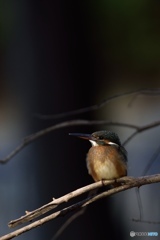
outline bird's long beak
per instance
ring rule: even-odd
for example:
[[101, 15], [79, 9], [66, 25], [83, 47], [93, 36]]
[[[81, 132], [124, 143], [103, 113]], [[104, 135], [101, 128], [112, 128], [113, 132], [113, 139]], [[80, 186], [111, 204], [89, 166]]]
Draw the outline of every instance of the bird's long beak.
[[69, 135], [78, 137], [83, 139], [90, 140], [95, 140], [95, 139], [91, 134], [77, 133], [69, 133]]

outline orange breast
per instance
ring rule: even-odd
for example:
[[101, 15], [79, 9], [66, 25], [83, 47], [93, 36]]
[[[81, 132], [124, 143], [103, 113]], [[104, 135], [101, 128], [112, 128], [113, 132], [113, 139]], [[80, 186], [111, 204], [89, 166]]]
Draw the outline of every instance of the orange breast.
[[91, 176], [93, 177], [94, 181], [97, 181], [105, 179], [108, 180], [119, 178], [127, 175], [127, 168], [126, 164], [123, 160], [123, 156], [124, 155], [120, 154], [119, 149], [115, 146], [95, 146], [91, 147], [87, 155], [87, 159], [86, 159], [88, 171]]

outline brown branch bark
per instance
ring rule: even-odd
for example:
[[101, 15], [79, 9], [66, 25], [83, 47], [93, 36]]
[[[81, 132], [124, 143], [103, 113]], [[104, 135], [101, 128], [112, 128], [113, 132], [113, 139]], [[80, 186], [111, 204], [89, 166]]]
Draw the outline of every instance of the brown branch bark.
[[21, 217], [21, 218], [11, 221], [9, 224], [10, 227], [16, 226], [25, 222], [33, 220], [34, 218], [44, 214], [43, 210], [45, 209], [45, 214], [48, 210], [49, 211], [63, 202], [66, 202], [73, 198], [74, 198], [86, 192], [102, 187], [102, 186], [112, 184], [116, 182], [123, 183], [121, 186], [103, 192], [94, 196], [88, 197], [81, 201], [69, 206], [62, 209], [53, 213], [48, 216], [34, 222], [8, 234], [0, 237], [0, 240], [6, 240], [11, 239], [19, 235], [39, 226], [42, 225], [47, 222], [60, 216], [63, 216], [70, 212], [81, 209], [86, 206], [98, 200], [125, 190], [149, 184], [156, 183], [160, 182], [160, 174], [155, 174], [157, 175], [152, 175], [148, 176], [135, 178], [129, 177], [119, 178], [121, 179], [107, 181], [107, 180], [94, 183], [81, 188], [74, 191], [65, 195], [64, 196], [54, 200], [38, 209], [26, 214], [26, 215]]

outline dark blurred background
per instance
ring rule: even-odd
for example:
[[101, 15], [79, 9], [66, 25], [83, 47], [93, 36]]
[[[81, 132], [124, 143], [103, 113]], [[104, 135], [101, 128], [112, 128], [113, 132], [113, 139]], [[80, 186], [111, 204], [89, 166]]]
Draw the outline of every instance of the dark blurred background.
[[[116, 99], [99, 110], [62, 119], [46, 120], [39, 119], [36, 114], [56, 114], [78, 109], [99, 103], [105, 99], [114, 95], [143, 88], [156, 88], [160, 86], [160, 2], [156, 0], [140, 1], [136, 0], [126, 1], [111, 0], [107, 1], [32, 1], [0, 0], [0, 7], [0, 137], [0, 159], [5, 158], [20, 142], [26, 136], [62, 121], [80, 118], [91, 120], [108, 120], [136, 124], [140, 126], [153, 122], [160, 119], [159, 105], [160, 101], [159, 96], [139, 95], [130, 106], [133, 96]], [[0, 165], [0, 236], [12, 231], [6, 227], [9, 221], [24, 215], [25, 210], [31, 211], [51, 201], [53, 197], [57, 198], [73, 190], [93, 182], [92, 178], [88, 175], [85, 162], [86, 154], [90, 146], [88, 142], [68, 136], [68, 132], [80, 132], [89, 133], [103, 129], [109, 129], [117, 132], [123, 142], [134, 131], [127, 128], [108, 126], [78, 126], [60, 129], [49, 134], [29, 145], [6, 164]], [[130, 239], [130, 231], [141, 232], [156, 231], [160, 233], [160, 225], [137, 223], [133, 222], [131, 218], [139, 218], [139, 212], [135, 190], [133, 189], [99, 201], [89, 206], [85, 214], [76, 219], [58, 239], [94, 240], [99, 239]], [[138, 135], [126, 145], [129, 159], [128, 170], [130, 176], [141, 176], [146, 165], [159, 146], [159, 126]], [[144, 219], [152, 221], [158, 221], [160, 212], [159, 203], [159, 183], [148, 186], [142, 187], [140, 191], [143, 205]], [[50, 240], [63, 223], [67, 220], [70, 215], [52, 221], [38, 228], [19, 236], [18, 239], [25, 240], [29, 239]], [[153, 174], [159, 172], [160, 166], [157, 158], [147, 174]]]

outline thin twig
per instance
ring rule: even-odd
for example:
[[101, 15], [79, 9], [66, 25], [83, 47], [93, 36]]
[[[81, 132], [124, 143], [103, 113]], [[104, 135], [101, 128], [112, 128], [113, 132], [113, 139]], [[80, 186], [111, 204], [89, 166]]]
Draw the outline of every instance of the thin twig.
[[150, 124], [144, 125], [146, 126], [138, 127], [137, 125], [136, 131], [132, 134], [124, 141], [123, 145], [125, 145], [139, 133], [150, 129], [153, 128], [154, 128], [160, 125], [160, 121], [155, 121], [157, 122], [154, 122]]
[[142, 174], [143, 176], [146, 175], [146, 174], [153, 164], [154, 162], [157, 158], [160, 153], [160, 145], [157, 150], [156, 149], [156, 153], [155, 151], [152, 157], [149, 161], [144, 170]]
[[140, 194], [140, 190], [139, 187], [135, 189], [138, 203], [139, 210], [140, 216], [141, 221], [143, 218], [143, 207], [141, 198]]
[[[103, 120], [101, 121], [97, 121], [77, 120], [72, 120], [70, 121], [66, 121], [52, 126], [45, 129], [39, 131], [24, 138], [20, 144], [9, 154], [3, 159], [0, 160], [0, 163], [6, 163], [17, 154], [26, 146], [37, 139], [55, 130], [65, 127], [81, 125], [103, 125], [101, 124], [110, 125], [114, 125], [128, 127], [133, 128], [138, 130], [126, 140], [124, 144], [125, 144], [139, 132], [139, 130], [137, 126], [130, 124], [116, 123]], [[129, 95], [138, 94], [152, 94], [150, 95], [156, 94], [160, 94], [160, 89], [139, 89], [141, 90], [131, 91], [115, 95], [106, 99], [99, 104], [93, 105], [89, 107], [84, 108], [69, 112], [53, 115], [52, 114], [51, 118], [58, 118], [75, 115], [82, 113], [100, 109], [100, 108], [104, 106], [108, 103], [113, 100], [121, 97], [125, 97]]]
[[124, 92], [126, 93], [117, 94], [104, 100], [98, 104], [97, 104], [87, 107], [76, 110], [71, 111], [63, 113], [48, 115], [39, 114], [35, 114], [35, 116], [39, 118], [44, 120], [49, 119], [58, 119], [75, 115], [77, 115], [88, 112], [97, 110], [103, 107], [111, 101], [117, 99], [117, 98], [126, 97], [126, 96], [136, 94], [137, 97], [140, 94], [146, 94], [151, 95], [160, 94], [160, 89], [139, 89], [139, 90]]
[[154, 224], [160, 224], [160, 221], [154, 221], [146, 220], [136, 219], [132, 219], [132, 221], [137, 222], [143, 223]]
[[136, 130], [124, 143], [124, 145], [128, 143], [134, 136], [140, 132], [156, 127], [160, 125], [160, 121], [155, 122], [141, 127], [138, 126], [133, 124], [123, 123], [115, 122], [111, 121], [99, 120], [90, 120], [92, 121], [87, 120], [83, 120], [79, 119], [80, 120], [72, 120], [63, 122], [49, 127], [45, 129], [39, 131], [24, 138], [20, 144], [5, 158], [1, 160], [0, 159], [0, 163], [6, 163], [12, 158], [16, 155], [25, 147], [34, 141], [41, 137], [58, 129], [67, 127], [71, 126], [88, 125], [111, 125], [124, 127], [131, 128]]
[[52, 240], [56, 240], [64, 231], [75, 219], [82, 215], [83, 215], [86, 210], [86, 207], [82, 208], [73, 215], [68, 219], [67, 220], [58, 230], [55, 235], [50, 239]]
[[[87, 209], [87, 206], [83, 207], [85, 208], [82, 208], [71, 216], [71, 217], [66, 220], [64, 224], [60, 227], [56, 233], [52, 238], [51, 240], [56, 240], [64, 231], [74, 220], [85, 213]], [[95, 190], [91, 190], [88, 195], [88, 197], [95, 196], [97, 194], [98, 190], [99, 189], [93, 189]]]

